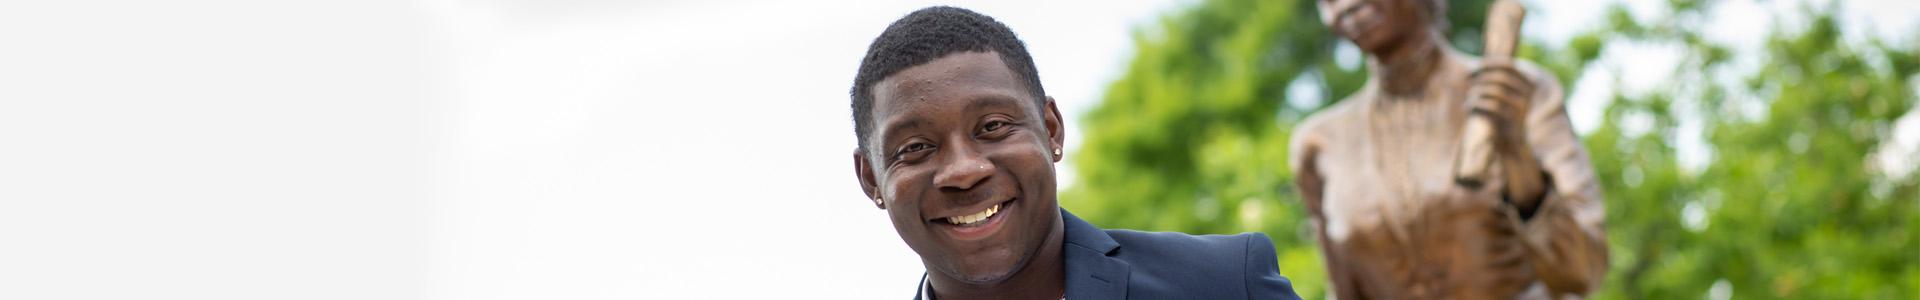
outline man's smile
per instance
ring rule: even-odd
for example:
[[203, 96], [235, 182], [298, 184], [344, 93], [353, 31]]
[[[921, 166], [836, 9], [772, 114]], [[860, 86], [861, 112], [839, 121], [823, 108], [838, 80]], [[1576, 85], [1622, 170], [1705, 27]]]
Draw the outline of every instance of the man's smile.
[[950, 223], [956, 225], [969, 226], [973, 225], [990, 217], [997, 213], [1000, 208], [1000, 204], [996, 204], [987, 210], [982, 211], [969, 215], [945, 218]]
[[929, 220], [937, 230], [945, 233], [956, 240], [969, 241], [982, 239], [998, 231], [1009, 211], [1014, 210], [1013, 204], [1019, 199], [1015, 198], [999, 203], [990, 204], [986, 208], [954, 216], [933, 218]]

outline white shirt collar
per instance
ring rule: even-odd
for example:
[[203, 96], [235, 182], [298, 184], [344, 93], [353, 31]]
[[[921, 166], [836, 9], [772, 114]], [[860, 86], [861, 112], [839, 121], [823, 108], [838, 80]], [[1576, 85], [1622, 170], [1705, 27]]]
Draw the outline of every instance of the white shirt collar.
[[928, 275], [923, 273], [922, 284], [919, 290], [920, 299], [925, 300], [933, 300], [933, 294], [931, 294], [931, 283], [929, 279]]
[[[930, 279], [927, 274], [923, 273], [922, 284], [919, 289], [920, 299], [925, 300], [934, 300], [933, 295], [931, 292], [931, 283]], [[1064, 294], [1061, 298], [1061, 300], [1065, 300]]]

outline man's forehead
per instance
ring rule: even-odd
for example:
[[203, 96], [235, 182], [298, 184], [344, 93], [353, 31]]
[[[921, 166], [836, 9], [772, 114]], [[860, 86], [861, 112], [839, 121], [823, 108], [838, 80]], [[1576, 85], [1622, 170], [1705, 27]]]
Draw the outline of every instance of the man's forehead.
[[881, 115], [891, 115], [918, 109], [935, 104], [928, 102], [964, 101], [977, 100], [981, 98], [1007, 98], [1025, 100], [1031, 97], [1022, 83], [994, 52], [982, 51], [950, 54], [926, 63], [905, 69], [883, 79], [874, 86], [874, 110], [879, 120], [887, 120]]

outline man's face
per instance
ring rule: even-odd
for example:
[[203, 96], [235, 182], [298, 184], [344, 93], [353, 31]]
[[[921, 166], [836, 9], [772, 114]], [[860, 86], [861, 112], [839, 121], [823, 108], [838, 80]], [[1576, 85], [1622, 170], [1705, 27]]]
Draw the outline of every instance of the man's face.
[[870, 195], [881, 197], [897, 232], [931, 270], [962, 281], [979, 284], [999, 283], [1026, 265], [1049, 237], [1062, 231], [1056, 198], [1052, 151], [1060, 146], [1059, 115], [1050, 102], [1041, 108], [1021, 82], [994, 52], [961, 52], [897, 72], [874, 86], [873, 120], [876, 125], [868, 144], [855, 158], [862, 180]]
[[1335, 33], [1355, 43], [1360, 49], [1376, 55], [1414, 34], [1427, 31], [1427, 7], [1414, 1], [1434, 1], [1432, 0], [1319, 0], [1319, 9], [1322, 21]]

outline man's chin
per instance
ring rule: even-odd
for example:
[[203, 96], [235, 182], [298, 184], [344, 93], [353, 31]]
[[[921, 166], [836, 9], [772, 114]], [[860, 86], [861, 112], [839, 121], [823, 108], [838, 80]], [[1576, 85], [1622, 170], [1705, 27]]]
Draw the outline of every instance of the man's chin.
[[995, 272], [978, 272], [963, 274], [948, 274], [953, 278], [961, 282], [972, 285], [978, 285], [985, 286], [996, 285], [1001, 283], [1012, 277], [1015, 269], [1008, 269]]
[[990, 267], [981, 266], [977, 267], [954, 266], [943, 272], [951, 278], [972, 285], [994, 285], [1005, 281], [1010, 278], [1021, 269], [1020, 265], [1024, 262], [1017, 261], [1007, 262], [1014, 259], [1010, 257], [1003, 260], [999, 260]]

